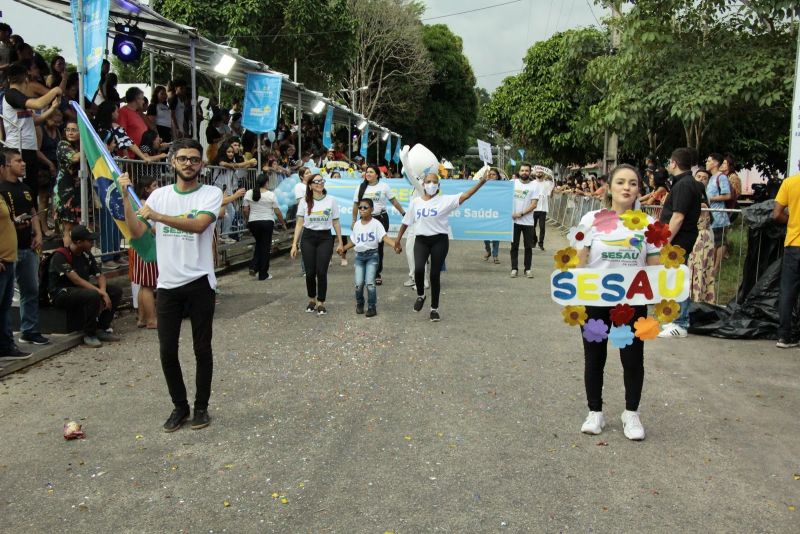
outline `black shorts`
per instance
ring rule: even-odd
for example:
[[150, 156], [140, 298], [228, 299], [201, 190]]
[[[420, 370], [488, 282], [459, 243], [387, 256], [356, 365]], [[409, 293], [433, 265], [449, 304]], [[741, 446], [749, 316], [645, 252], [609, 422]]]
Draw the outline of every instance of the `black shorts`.
[[714, 242], [714, 247], [717, 248], [726, 244], [726, 241], [723, 235], [728, 233], [730, 226], [725, 227], [713, 228]]

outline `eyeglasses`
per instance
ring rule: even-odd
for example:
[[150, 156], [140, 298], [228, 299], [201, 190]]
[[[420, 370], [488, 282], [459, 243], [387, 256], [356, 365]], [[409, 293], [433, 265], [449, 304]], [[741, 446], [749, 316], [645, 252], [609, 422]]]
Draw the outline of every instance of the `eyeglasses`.
[[183, 164], [187, 162], [187, 161], [193, 165], [195, 165], [199, 164], [202, 160], [202, 158], [197, 156], [188, 157], [186, 156], [176, 156], [175, 159], [177, 162]]
[[358, 206], [358, 210], [365, 210], [363, 211], [370, 209], [370, 207], [366, 205], [360, 205], [362, 206]]
[[325, 180], [312, 180], [311, 183], [314, 184], [324, 184], [325, 182]]
[[65, 132], [70, 133], [78, 133], [79, 131], [79, 129], [75, 128], [65, 128]]

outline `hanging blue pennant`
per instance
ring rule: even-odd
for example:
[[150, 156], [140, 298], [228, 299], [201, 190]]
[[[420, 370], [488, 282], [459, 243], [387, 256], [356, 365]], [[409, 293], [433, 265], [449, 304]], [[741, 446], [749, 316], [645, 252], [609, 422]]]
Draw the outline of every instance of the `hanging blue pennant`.
[[333, 144], [332, 138], [333, 116], [334, 110], [333, 106], [327, 106], [327, 112], [322, 137], [322, 142], [325, 148], [328, 149], [332, 148]]
[[280, 109], [280, 97], [283, 78], [279, 75], [260, 73], [251, 73], [246, 73], [245, 94], [242, 121], [242, 126], [246, 129], [256, 133], [263, 133], [272, 131], [276, 129], [278, 116]]
[[392, 157], [392, 161], [396, 164], [400, 162], [400, 154], [402, 143], [402, 138], [398, 136], [396, 143], [395, 151], [393, 156]]
[[510, 158], [509, 161], [509, 163], [512, 167], [516, 167], [517, 163], [516, 160]]
[[518, 153], [520, 154], [520, 158], [524, 160], [525, 154], [525, 149], [518, 149]]
[[391, 138], [392, 140], [391, 134], [387, 139], [385, 151], [384, 156], [385, 161], [388, 163], [390, 162], [392, 157], [391, 144]]
[[80, 26], [78, 22], [78, 7], [79, 1], [82, 3], [82, 14], [84, 19], [83, 30], [83, 61], [85, 70], [83, 76], [86, 99], [92, 99], [99, 87], [102, 63], [106, 47], [106, 38], [109, 15], [109, 0], [82, 0], [71, 2], [71, 8], [76, 50], [78, 49], [78, 33]]
[[362, 132], [360, 150], [360, 155], [366, 159], [369, 141], [369, 126], [367, 125]]

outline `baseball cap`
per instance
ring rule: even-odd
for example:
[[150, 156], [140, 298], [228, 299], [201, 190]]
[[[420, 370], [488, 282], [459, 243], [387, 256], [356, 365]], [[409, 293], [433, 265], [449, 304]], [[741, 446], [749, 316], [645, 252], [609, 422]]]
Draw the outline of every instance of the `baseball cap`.
[[76, 225], [71, 231], [71, 237], [72, 241], [87, 240], [96, 240], [98, 236], [94, 233], [89, 231], [88, 227], [81, 225]]

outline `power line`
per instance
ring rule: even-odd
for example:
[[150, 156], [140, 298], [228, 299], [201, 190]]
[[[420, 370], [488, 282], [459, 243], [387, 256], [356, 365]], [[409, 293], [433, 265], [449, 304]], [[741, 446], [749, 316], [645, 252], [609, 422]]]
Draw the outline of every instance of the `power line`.
[[513, 70], [503, 71], [475, 76], [477, 78], [493, 76], [500, 75], [504, 74], [517, 73], [523, 70], [524, 69], [515, 69]]
[[602, 26], [601, 25], [594, 12], [591, 4], [590, 0], [585, 0], [588, 7], [594, 19], [598, 25], [598, 26]]
[[512, 4], [520, 2], [522, 0], [513, 0], [504, 2], [491, 5], [479, 8], [457, 12], [439, 16], [420, 19], [424, 22], [425, 21], [440, 19], [453, 16], [471, 13]]

